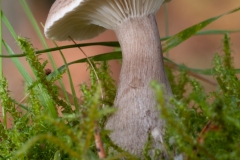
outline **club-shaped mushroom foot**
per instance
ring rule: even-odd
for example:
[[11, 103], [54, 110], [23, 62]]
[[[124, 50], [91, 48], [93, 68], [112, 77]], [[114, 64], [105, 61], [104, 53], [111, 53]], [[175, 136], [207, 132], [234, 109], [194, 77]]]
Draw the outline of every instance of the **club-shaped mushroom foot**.
[[149, 135], [153, 137], [153, 148], [160, 148], [163, 140], [164, 126], [164, 121], [159, 118], [160, 113], [156, 108], [156, 100], [153, 91], [150, 87], [150, 83], [152, 80], [156, 80], [164, 86], [167, 100], [171, 93], [171, 89], [164, 70], [160, 39], [154, 14], [147, 15], [136, 18], [131, 18], [124, 22], [114, 30], [117, 36], [121, 46], [123, 55], [122, 66], [119, 80], [118, 89], [114, 105], [119, 110], [109, 118], [106, 124], [106, 129], [112, 130], [110, 136], [114, 143], [134, 154], [141, 156]]
[[165, 0], [56, 0], [52, 6], [49, 13], [44, 30], [46, 37], [56, 40], [68, 40], [69, 36], [76, 40], [81, 40], [93, 38], [108, 29], [114, 30], [117, 36], [121, 46], [123, 58], [117, 94], [114, 105], [119, 109], [110, 117], [106, 123], [106, 129], [112, 130], [110, 136], [114, 143], [115, 143], [124, 149], [141, 157], [144, 146], [146, 144], [149, 133], [153, 138], [153, 148], [159, 148], [163, 140], [164, 130], [164, 121], [159, 119], [159, 111], [156, 110], [156, 104], [154, 94], [149, 85], [152, 80], [156, 80], [164, 86], [165, 90], [165, 99], [167, 100], [171, 95], [171, 88], [169, 84], [164, 70], [160, 39], [155, 17], [154, 15]]

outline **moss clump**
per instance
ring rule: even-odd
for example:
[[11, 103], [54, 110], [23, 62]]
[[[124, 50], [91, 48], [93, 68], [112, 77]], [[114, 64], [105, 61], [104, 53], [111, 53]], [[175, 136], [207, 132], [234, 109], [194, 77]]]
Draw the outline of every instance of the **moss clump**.
[[[162, 112], [161, 117], [166, 119], [166, 136], [165, 138], [169, 156], [173, 158], [174, 156], [179, 155], [183, 156], [186, 159], [224, 159], [222, 160], [231, 159], [237, 159], [240, 155], [240, 150], [238, 149], [240, 138], [239, 134], [240, 130], [240, 82], [236, 74], [236, 72], [232, 64], [232, 59], [230, 47], [230, 40], [228, 35], [225, 35], [223, 40], [224, 46], [224, 55], [220, 57], [217, 53], [213, 60], [213, 66], [212, 71], [218, 83], [218, 87], [216, 91], [207, 94], [204, 90], [200, 83], [193, 79], [187, 77], [184, 71], [179, 74], [178, 78], [171, 82], [173, 87], [174, 96], [171, 101], [171, 108], [161, 105], [161, 97], [162, 93], [157, 84], [154, 84], [155, 91], [158, 96], [159, 106]], [[186, 85], [189, 85], [191, 88], [189, 93], [186, 93]], [[173, 78], [172, 73], [168, 74]]]
[[[127, 159], [138, 159], [119, 148], [112, 143], [108, 137], [108, 132], [104, 130], [104, 124], [105, 120], [110, 113], [115, 112], [112, 108], [116, 90], [115, 83], [111, 77], [109, 67], [106, 61], [100, 62], [93, 62], [93, 68], [89, 68], [90, 74], [90, 85], [84, 84], [79, 85], [82, 93], [82, 102], [80, 106], [74, 106], [77, 110], [73, 110], [71, 105], [58, 97], [58, 89], [54, 82], [60, 78], [64, 72], [60, 72], [54, 76], [47, 76], [44, 70], [47, 62], [40, 63], [39, 59], [35, 54], [33, 47], [27, 39], [19, 38], [19, 44], [23, 52], [27, 54], [27, 59], [33, 71], [35, 78], [27, 87], [28, 100], [25, 104], [21, 104], [22, 108], [21, 113], [17, 107], [21, 105], [11, 98], [8, 89], [7, 82], [4, 78], [0, 80], [0, 94], [2, 107], [4, 107], [5, 111], [13, 120], [13, 124], [11, 128], [7, 128], [4, 122], [0, 124], [0, 158], [7, 159], [98, 159], [94, 136], [96, 126], [98, 126], [101, 132], [101, 137], [109, 159], [119, 159], [123, 157]], [[160, 118], [166, 119], [166, 132], [164, 148], [167, 154], [171, 159], [177, 156], [181, 156], [185, 159], [238, 159], [240, 152], [238, 148], [240, 139], [240, 82], [236, 74], [232, 61], [229, 35], [224, 35], [223, 46], [224, 55], [220, 56], [216, 54], [213, 60], [212, 75], [216, 78], [218, 85], [217, 90], [208, 94], [197, 80], [190, 78], [184, 69], [176, 74], [169, 68], [167, 69], [174, 96], [171, 100], [169, 105], [164, 103], [164, 94], [160, 85], [154, 82], [152, 84], [161, 113]], [[146, 145], [144, 153], [145, 159], [149, 159], [148, 151], [151, 150], [151, 138], [149, 135], [149, 141]], [[61, 117], [57, 113], [57, 109], [60, 105], [63, 109]], [[164, 151], [159, 149], [155, 152], [157, 156]], [[95, 72], [99, 76], [96, 78]]]

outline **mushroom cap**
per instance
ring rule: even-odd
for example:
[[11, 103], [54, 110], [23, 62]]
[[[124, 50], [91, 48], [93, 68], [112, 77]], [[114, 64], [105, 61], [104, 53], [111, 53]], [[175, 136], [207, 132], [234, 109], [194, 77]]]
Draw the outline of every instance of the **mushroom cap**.
[[164, 1], [165, 0], [56, 0], [50, 9], [48, 17], [46, 21], [44, 30], [46, 37], [52, 39], [61, 41], [69, 39], [69, 35], [70, 37], [76, 40], [83, 40], [92, 38], [98, 35], [103, 32], [107, 29], [113, 29], [117, 26], [128, 19], [132, 18], [156, 13]]

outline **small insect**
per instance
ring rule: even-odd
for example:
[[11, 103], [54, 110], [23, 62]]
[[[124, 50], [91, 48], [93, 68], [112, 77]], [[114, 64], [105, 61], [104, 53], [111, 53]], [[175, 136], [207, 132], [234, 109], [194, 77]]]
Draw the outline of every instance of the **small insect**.
[[51, 74], [52, 70], [51, 72], [51, 69], [45, 69], [45, 75], [47, 75]]

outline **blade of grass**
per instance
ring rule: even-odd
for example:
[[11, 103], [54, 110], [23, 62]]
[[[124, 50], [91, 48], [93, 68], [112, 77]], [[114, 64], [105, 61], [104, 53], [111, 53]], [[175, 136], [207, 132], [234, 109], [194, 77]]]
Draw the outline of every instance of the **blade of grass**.
[[[59, 51], [61, 56], [63, 60], [66, 67], [66, 69], [68, 76], [70, 84], [72, 94], [75, 107], [78, 107], [79, 106], [78, 101], [74, 87], [71, 74], [68, 65], [67, 67], [67, 62], [64, 55], [60, 49]], [[61, 86], [64, 92], [64, 94], [66, 98], [67, 101], [71, 104], [65, 89], [66, 88]], [[52, 42], [54, 43], [56, 47], [58, 47], [57, 43], [54, 41]]]
[[[121, 51], [115, 51], [113, 52], [105, 53], [103, 54], [89, 57], [91, 60], [96, 61], [104, 61], [113, 60], [122, 59], [122, 56]], [[87, 59], [85, 58], [82, 59], [73, 61], [67, 64], [68, 66], [74, 64], [82, 63], [87, 62]], [[60, 71], [65, 70], [66, 66], [64, 65], [63, 65], [57, 69]], [[55, 76], [55, 74], [57, 73], [53, 72], [49, 75], [49, 79], [51, 76]]]
[[[3, 123], [4, 127], [8, 128], [7, 127], [7, 118], [6, 111], [4, 107], [1, 107], [2, 111]], [[2, 18], [0, 20], [0, 55], [2, 55]], [[0, 79], [4, 78], [3, 77], [3, 73], [2, 75], [3, 71], [2, 58], [0, 58]], [[1, 18], [2, 16], [2, 1], [0, 0], [0, 12], [1, 10], [0, 15]]]
[[[42, 105], [44, 106], [48, 106], [47, 110], [48, 109], [49, 110], [52, 117], [57, 117], [57, 113], [58, 112], [54, 111], [55, 107], [51, 102], [51, 100], [49, 96], [44, 91], [41, 86], [37, 85], [39, 86], [35, 89], [38, 90], [40, 90], [42, 94], [39, 94], [38, 96], [41, 101]], [[19, 60], [18, 58], [12, 58], [13, 61], [19, 71], [23, 77], [25, 81], [28, 85], [31, 85], [33, 81], [31, 77], [25, 68]], [[5, 42], [6, 41], [2, 41], [3, 45], [4, 45], [6, 50], [8, 53], [9, 54], [15, 54], [12, 50]]]
[[[57, 46], [59, 47], [45, 49], [36, 51], [36, 54], [40, 54], [49, 52], [61, 50], [66, 49], [82, 47], [95, 46], [105, 46], [109, 47], [120, 48], [120, 44], [117, 42], [95, 42], [93, 43], [85, 43], [73, 45]], [[228, 33], [228, 34], [235, 33], [236, 33], [240, 32], [240, 30], [201, 30], [203, 31], [199, 31], [194, 35], [220, 35]], [[19, 57], [23, 57], [27, 55], [25, 54], [18, 54], [14, 55], [0, 55], [0, 57], [7, 58]], [[161, 38], [161, 41], [164, 41], [174, 36], [167, 36], [169, 37], [165, 37]]]
[[4, 23], [13, 37], [16, 41], [17, 40], [17, 36], [18, 37], [16, 33], [8, 20], [2, 11], [1, 12], [1, 17]]
[[[52, 117], [57, 117], [57, 113], [58, 112], [54, 111], [55, 107], [51, 102], [51, 100], [49, 96], [45, 93], [40, 85], [37, 85], [39, 86], [35, 89], [42, 91], [42, 94], [39, 94], [39, 98], [43, 106], [48, 106], [47, 109]], [[19, 71], [27, 84], [30, 86], [33, 81], [31, 77], [25, 68], [19, 60], [18, 58], [12, 58], [12, 60]], [[18, 37], [13, 28], [7, 19], [4, 15], [2, 15], [3, 19], [3, 20], [5, 24], [16, 41], [18, 40]], [[16, 55], [15, 54], [9, 46], [3, 41], [2, 42], [8, 53], [8, 54], [12, 55]]]
[[[34, 29], [37, 35], [45, 49], [49, 48], [42, 33], [38, 24], [36, 21], [36, 20], [33, 15], [26, 1], [27, 0], [20, 0], [20, 2], [26, 14]], [[51, 64], [53, 67], [54, 71], [58, 70], [57, 69], [57, 66], [55, 62], [53, 57], [50, 52], [47, 52], [48, 59], [49, 59]], [[58, 80], [61, 85], [65, 91], [66, 91], [65, 87], [63, 83], [62, 79], [60, 79]]]
[[[37, 23], [36, 20], [33, 15], [26, 1], [24, 0], [20, 0], [20, 2], [26, 14], [34, 29], [37, 34], [37, 35], [44, 47], [44, 48], [48, 48], [47, 44]], [[51, 64], [53, 65], [54, 69], [57, 69], [55, 62], [51, 54], [48, 52], [47, 54]]]
[[[101, 46], [116, 47], [120, 47], [120, 44], [117, 42], [97, 42], [95, 43], [90, 43], [76, 44], [72, 45], [60, 46], [53, 48], [52, 48], [41, 50], [36, 51], [35, 54], [40, 54], [49, 52], [62, 50], [65, 49], [76, 48], [80, 47], [95, 46], [99, 45]], [[19, 57], [23, 57], [27, 55], [24, 53], [22, 54], [17, 54], [12, 56], [8, 56], [4, 55], [0, 56], [1, 57], [8, 58]]]
[[[205, 69], [201, 69], [191, 68], [181, 64], [178, 64], [171, 60], [166, 58], [164, 58], [164, 60], [176, 66], [181, 70], [184, 70], [193, 72], [199, 74], [210, 76], [216, 74], [214, 70], [211, 68]], [[240, 69], [234, 69], [235, 73], [240, 73]]]
[[[43, 91], [42, 93], [43, 94], [39, 95], [39, 100], [40, 98], [41, 103], [43, 106], [47, 106], [47, 111], [51, 113], [49, 114], [53, 117], [57, 117], [57, 113], [55, 109], [55, 106], [51, 103], [51, 99], [49, 95], [46, 92], [45, 94], [43, 87], [42, 89], [41, 85], [39, 85], [36, 87], [36, 91], [37, 90]], [[29, 79], [29, 75], [27, 71], [24, 70], [26, 69], [22, 67], [24, 66], [22, 66], [20, 61], [16, 59], [13, 60], [18, 69], [21, 70], [22, 74], [25, 80], [28, 80]], [[4, 15], [4, 21], [6, 21], [6, 23], [5, 23], [10, 32], [13, 36], [16, 41], [17, 41], [18, 37], [17, 35], [11, 26], [11, 25], [8, 21], [6, 17]], [[10, 55], [14, 55], [14, 52], [8, 52], [12, 54]], [[28, 81], [28, 84], [31, 83], [32, 79], [31, 81]], [[9, 49], [10, 49], [9, 45], [8, 48]], [[18, 67], [21, 66], [20, 68]], [[25, 6], [26, 8], [26, 5]]]
[[[24, 66], [23, 65], [18, 58], [12, 58], [12, 60], [17, 68], [18, 70], [21, 74], [27, 84], [30, 85], [32, 82], [33, 81], [31, 77]], [[8, 44], [3, 40], [2, 42], [6, 50], [9, 55], [13, 55], [15, 54]]]
[[[2, 15], [2, 1], [0, 0], [0, 19], [1, 17], [0, 22], [0, 55], [2, 55], [2, 17], [1, 19]], [[3, 75], [2, 74], [3, 70], [2, 65], [2, 58], [0, 58], [0, 77], [1, 79]]]
[[[164, 57], [164, 60], [172, 64], [181, 70], [191, 71], [192, 72], [204, 75], [210, 75], [208, 76], [215, 74], [213, 70], [211, 68], [207, 69], [197, 69], [188, 67], [184, 65], [178, 64], [173, 61], [172, 61], [169, 59]], [[106, 61], [113, 60], [122, 59], [122, 56], [121, 51], [115, 51], [113, 52], [105, 53], [103, 54], [90, 57], [89, 58], [94, 61]], [[80, 63], [83, 63], [87, 62], [87, 59], [85, 58], [77, 60], [68, 63], [67, 66]], [[58, 68], [59, 71], [65, 70], [66, 66], [67, 65], [64, 65]], [[50, 79], [53, 76], [55, 76], [56, 72], [52, 72], [49, 76]], [[240, 69], [235, 69], [236, 74], [237, 73], [240, 73]]]
[[240, 10], [240, 7], [237, 8], [232, 10], [226, 13], [222, 14], [218, 16], [213, 17], [199, 23], [184, 30], [172, 37], [167, 40], [163, 45], [163, 52], [166, 52], [180, 44], [184, 41], [189, 38], [208, 25], [218, 19], [226, 15], [236, 12]]
[[[74, 102], [75, 98], [74, 96], [74, 98], [70, 97], [68, 92], [67, 92], [63, 82], [62, 80], [63, 79], [59, 80], [61, 88], [60, 87], [59, 94], [60, 98], [62, 94], [63, 96], [64, 94], [63, 98], [64, 96], [66, 100], [69, 104], [70, 105], [75, 103], [72, 103], [71, 102], [69, 99], [69, 98], [74, 99], [73, 102]], [[64, 63], [65, 64], [66, 64], [65, 62], [66, 60], [62, 52], [61, 51], [60, 49], [60, 53], [63, 59]], [[54, 69], [54, 72], [55, 70], [57, 74], [58, 73], [58, 69]], [[55, 42], [54, 40], [53, 43], [54, 43], [57, 48], [58, 46]], [[44, 29], [44, 26], [41, 22], [41, 25]], [[67, 66], [67, 71], [69, 71], [68, 67]], [[70, 85], [72, 82], [73, 81], [70, 81]], [[72, 94], [74, 94], [73, 92]], [[75, 93], [75, 90], [74, 91]]]
[[[19, 60], [20, 59], [13, 58], [15, 59], [12, 59], [13, 62], [19, 71], [22, 75], [24, 78], [26, 83], [27, 82], [29, 85], [32, 81], [32, 80], [28, 73], [22, 64]], [[15, 40], [17, 39], [17, 35], [14, 30], [13, 28], [6, 17], [2, 11], [1, 9], [1, 19], [4, 23]], [[1, 38], [1, 48], [4, 44], [4, 46], [6, 50], [10, 56], [13, 55], [14, 55], [14, 53], [8, 45], [3, 41], [2, 36]], [[23, 108], [22, 105], [21, 107]]]
[[[30, 75], [29, 74], [26, 69], [19, 60], [18, 58], [12, 58], [12, 60], [19, 71], [27, 84], [30, 85], [32, 83], [32, 79]], [[4, 23], [15, 40], [17, 41], [18, 36], [17, 35], [12, 26], [5, 15], [3, 14], [5, 13], [1, 12], [2, 14], [1, 16]], [[16, 55], [8, 45], [3, 41], [2, 42], [6, 50], [10, 56], [12, 56]]]
[[196, 35], [219, 35], [229, 33], [227, 34], [234, 33], [240, 32], [240, 30], [204, 30], [197, 32]]

